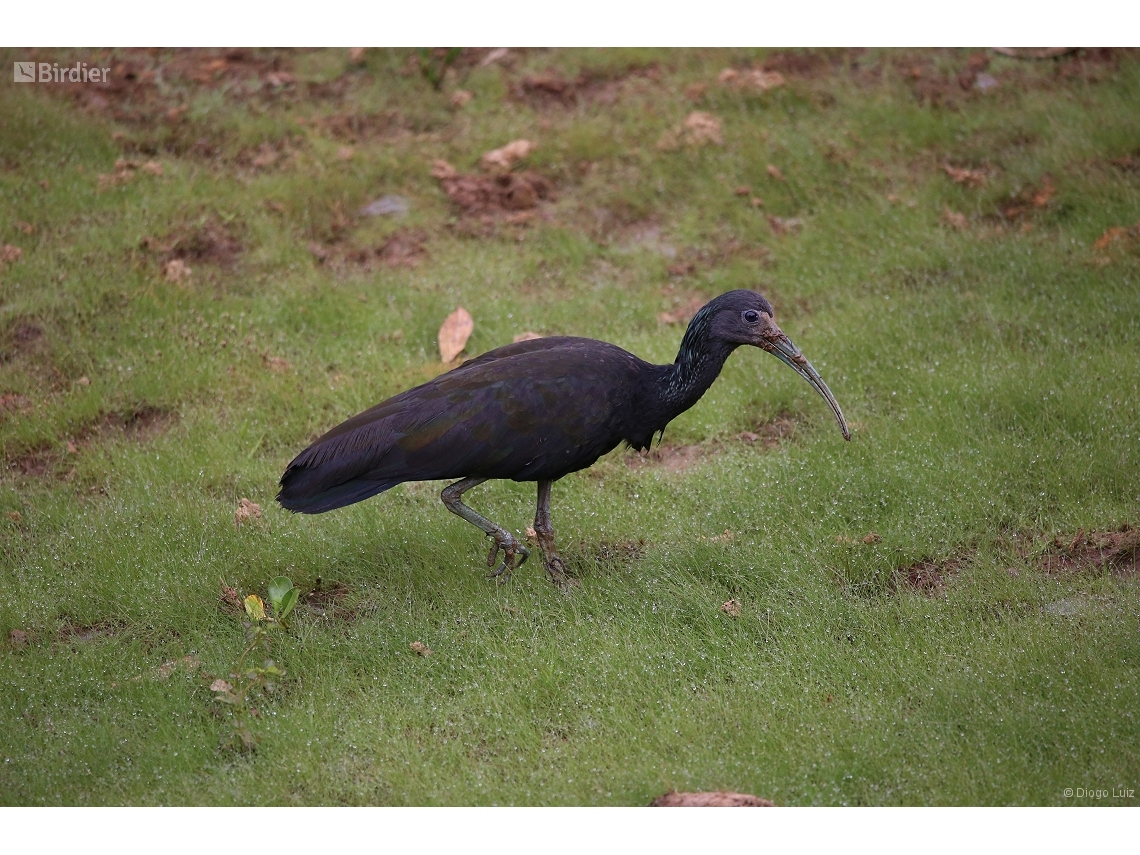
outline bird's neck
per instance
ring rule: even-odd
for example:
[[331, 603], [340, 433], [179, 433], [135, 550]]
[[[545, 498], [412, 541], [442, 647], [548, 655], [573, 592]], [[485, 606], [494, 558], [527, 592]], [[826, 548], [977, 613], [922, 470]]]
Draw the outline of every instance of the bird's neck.
[[665, 366], [660, 379], [659, 393], [670, 419], [693, 406], [714, 382], [736, 345], [711, 337], [709, 330], [709, 315], [702, 310], [691, 321], [682, 340], [675, 362], [670, 366]]

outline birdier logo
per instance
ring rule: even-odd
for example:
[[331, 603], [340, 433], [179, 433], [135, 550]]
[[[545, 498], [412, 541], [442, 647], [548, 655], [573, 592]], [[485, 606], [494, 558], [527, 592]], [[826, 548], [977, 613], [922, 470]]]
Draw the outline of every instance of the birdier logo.
[[90, 67], [84, 62], [76, 62], [74, 66], [61, 67], [56, 63], [19, 62], [14, 62], [14, 82], [21, 83], [39, 82], [72, 83], [107, 83], [110, 68]]

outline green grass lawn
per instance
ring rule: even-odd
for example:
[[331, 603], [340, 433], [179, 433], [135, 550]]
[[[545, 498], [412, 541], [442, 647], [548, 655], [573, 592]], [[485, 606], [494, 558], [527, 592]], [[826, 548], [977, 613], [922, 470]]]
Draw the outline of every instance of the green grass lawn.
[[[789, 804], [1090, 804], [1064, 788], [1140, 788], [1140, 532], [1140, 53], [1085, 51], [1042, 63], [963, 51], [798, 52], [634, 50], [465, 52], [434, 91], [412, 51], [40, 52], [39, 61], [110, 66], [112, 85], [0, 84], [0, 246], [0, 494], [0, 802], [7, 804], [644, 804], [667, 790], [734, 789]], [[527, 331], [605, 338], [655, 362], [671, 362], [692, 305], [733, 288], [756, 288], [835, 393], [854, 430], [846, 444], [823, 401], [792, 372], [759, 350], [738, 350], [704, 400], [673, 423], [647, 459], [622, 449], [554, 486], [558, 544], [581, 585], [562, 594], [533, 558], [503, 586], [485, 579], [486, 539], [439, 503], [440, 484], [406, 484], [363, 504], [312, 518], [285, 513], [272, 500], [284, 465], [313, 438], [352, 414], [442, 372], [435, 331], [458, 304], [474, 315], [473, 356]], [[245, 643], [241, 616], [221, 599], [223, 586], [263, 595], [275, 575], [288, 575], [304, 596], [271, 652], [286, 673], [273, 696], [257, 697], [256, 751], [240, 751], [210, 682], [228, 676]], [[521, 137], [538, 143], [513, 180], [541, 179], [547, 195], [472, 212], [431, 175], [437, 159], [478, 177], [480, 155]], [[521, 534], [533, 519], [534, 485], [495, 481], [467, 495], [472, 506]], [[364, 216], [363, 206], [390, 194], [407, 200], [406, 215]], [[261, 504], [262, 519], [234, 526], [240, 498]], [[696, 110], [720, 122], [703, 137], [685, 121]], [[783, 83], [762, 91], [749, 72], [780, 71]]]

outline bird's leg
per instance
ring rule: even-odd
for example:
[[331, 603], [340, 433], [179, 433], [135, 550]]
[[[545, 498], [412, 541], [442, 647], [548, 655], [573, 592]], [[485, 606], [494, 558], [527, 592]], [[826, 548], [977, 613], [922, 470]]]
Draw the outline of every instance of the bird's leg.
[[[488, 479], [480, 477], [468, 477], [450, 485], [442, 491], [441, 498], [448, 510], [484, 531], [493, 541], [487, 563], [488, 568], [494, 567], [498, 551], [502, 549], [505, 559], [491, 572], [490, 577], [500, 577], [501, 582], [510, 576], [512, 571], [523, 564], [529, 556], [529, 550], [518, 541], [510, 532], [476, 512], [462, 502], [461, 498], [463, 493]], [[521, 558], [516, 565], [515, 558], [521, 554]]]
[[555, 550], [554, 533], [550, 513], [550, 500], [553, 481], [538, 481], [537, 507], [534, 528], [535, 534], [543, 555], [545, 568], [554, 583], [564, 588], [570, 579], [565, 564]]

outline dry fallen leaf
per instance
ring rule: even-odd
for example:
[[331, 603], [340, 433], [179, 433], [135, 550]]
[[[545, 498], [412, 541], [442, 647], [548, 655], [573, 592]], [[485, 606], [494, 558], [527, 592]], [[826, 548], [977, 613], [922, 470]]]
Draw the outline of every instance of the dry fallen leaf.
[[154, 176], [162, 176], [164, 173], [163, 165], [157, 160], [149, 160], [141, 166], [142, 171]]
[[74, 442], [69, 440], [66, 444], [66, 450], [68, 454], [78, 454], [78, 448]]
[[232, 691], [232, 687], [226, 680], [219, 678], [213, 681], [210, 686], [210, 690], [216, 692], [228, 692]]
[[341, 146], [336, 153], [337, 160], [347, 161], [352, 159], [354, 155], [354, 149], [350, 146]]
[[942, 217], [943, 222], [955, 229], [960, 230], [967, 230], [970, 226], [968, 219], [965, 215], [945, 207]]
[[21, 258], [23, 254], [22, 249], [13, 245], [5, 244], [0, 250], [0, 262], [8, 264], [13, 263]]
[[260, 506], [246, 498], [241, 498], [238, 506], [235, 511], [234, 518], [235, 527], [239, 526], [249, 520], [259, 520], [263, 517]]
[[1106, 230], [1093, 244], [1094, 249], [1103, 250], [1116, 241], [1125, 236], [1127, 231], [1124, 227], [1114, 226]]
[[163, 274], [165, 279], [171, 282], [178, 283], [190, 277], [192, 270], [182, 259], [170, 259], [163, 268]]
[[734, 598], [723, 603], [719, 610], [731, 617], [739, 617], [741, 613], [741, 603]]
[[473, 319], [466, 309], [460, 306], [445, 319], [438, 332], [438, 343], [442, 361], [446, 364], [452, 362], [463, 350], [473, 330]]
[[449, 100], [452, 106], [458, 109], [462, 108], [473, 99], [473, 95], [470, 91], [461, 89], [453, 92]]
[[516, 335], [512, 338], [513, 343], [517, 343], [532, 340], [541, 339], [543, 336], [531, 331], [526, 331]]
[[720, 72], [717, 79], [721, 84], [733, 83], [740, 77], [739, 72], [734, 69], [726, 68]]
[[978, 187], [986, 183], [987, 177], [986, 172], [980, 169], [974, 170], [966, 168], [957, 168], [945, 163], [942, 168], [945, 173], [956, 183], [971, 187]]
[[366, 48], [360, 47], [354, 47], [348, 49], [348, 56], [349, 62], [355, 65], [360, 65], [364, 64], [365, 58]]
[[747, 185], [739, 185], [734, 189], [734, 194], [738, 196], [751, 196], [752, 192], [751, 188]]
[[778, 235], [785, 235], [789, 233], [796, 233], [803, 227], [803, 221], [799, 218], [785, 218], [769, 215], [767, 218], [770, 226], [773, 232]]
[[487, 171], [498, 170], [510, 170], [514, 165], [527, 157], [538, 146], [534, 142], [524, 139], [519, 139], [484, 154], [480, 161], [481, 168]]
[[415, 641], [410, 644], [410, 650], [420, 656], [425, 658], [432, 655], [432, 651], [426, 645], [419, 641]]
[[531, 542], [537, 541], [537, 533], [535, 529], [528, 525], [525, 529], [525, 535], [527, 540]]
[[29, 235], [33, 234], [34, 230], [34, 226], [28, 222], [17, 221], [15, 224], [18, 229], [25, 234]]
[[20, 524], [22, 521], [22, 515], [17, 511], [8, 511], [6, 515], [13, 523]]
[[1045, 174], [1041, 180], [1041, 187], [1031, 196], [1031, 201], [1034, 207], [1046, 207], [1049, 203], [1056, 192], [1056, 188], [1050, 176]]
[[773, 164], [768, 164], [766, 168], [767, 174], [772, 178], [779, 181], [784, 181], [786, 180], [781, 170]]
[[869, 545], [881, 542], [883, 538], [878, 534], [870, 531], [862, 540], [863, 544]]

